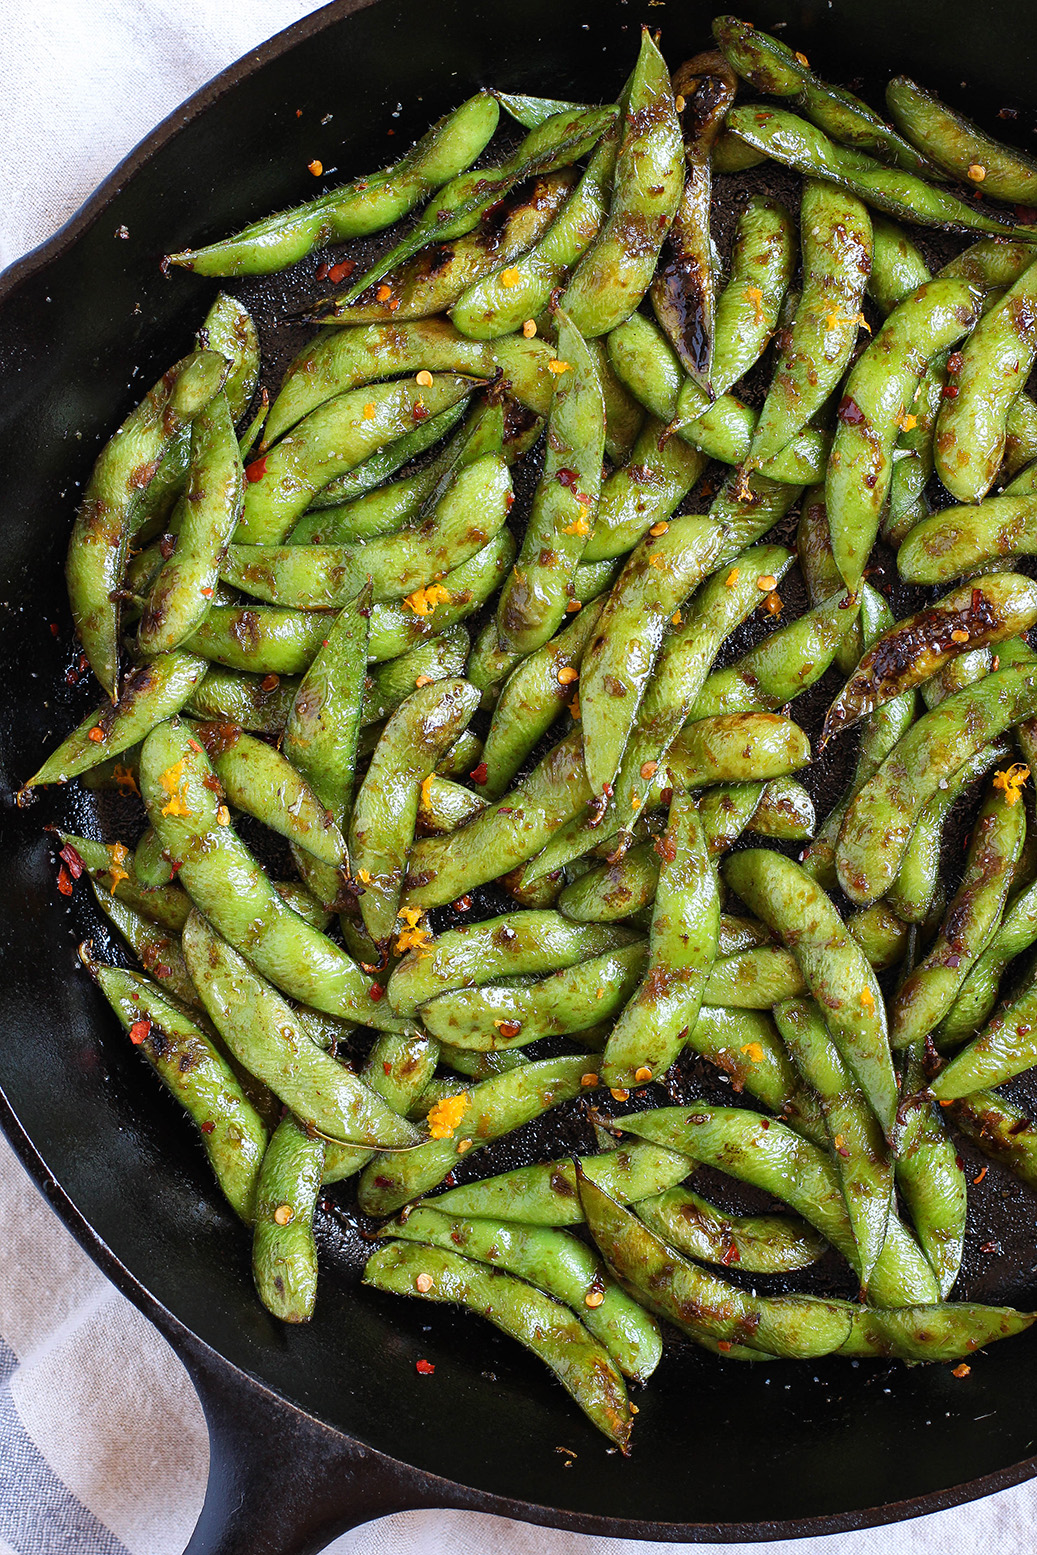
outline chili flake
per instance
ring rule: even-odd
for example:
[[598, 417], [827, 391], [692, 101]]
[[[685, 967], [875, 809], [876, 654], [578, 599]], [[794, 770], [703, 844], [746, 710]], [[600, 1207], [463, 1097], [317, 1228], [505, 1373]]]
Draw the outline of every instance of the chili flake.
[[725, 586], [732, 589], [738, 582], [740, 575], [740, 569], [732, 566], [725, 580]]
[[584, 1305], [592, 1309], [599, 1307], [603, 1304], [605, 1298], [603, 1291], [593, 1289], [588, 1291], [584, 1298]]
[[767, 593], [775, 589], [777, 582], [776, 578], [772, 575], [762, 575], [757, 578], [757, 587], [762, 592]]
[[566, 706], [570, 714], [574, 721], [580, 721], [581, 717], [580, 705], [578, 695]]
[[217, 823], [221, 826], [229, 826], [230, 822], [230, 812], [227, 804], [221, 804], [218, 808], [216, 814]]
[[640, 771], [641, 778], [649, 781], [655, 774], [658, 767], [658, 763], [654, 761], [647, 761], [642, 764]]
[[626, 1102], [629, 1098], [629, 1090], [621, 1088], [610, 1088], [610, 1094], [617, 1102]]
[[428, 1113], [429, 1136], [434, 1139], [443, 1139], [452, 1137], [469, 1105], [469, 1099], [466, 1093], [460, 1093], [450, 1097], [443, 1098], [435, 1103]]
[[566, 606], [566, 613], [577, 613], [583, 608], [581, 601], [573, 599], [568, 602]]
[[783, 607], [781, 597], [776, 591], [772, 591], [766, 596], [761, 607], [767, 613], [775, 616], [780, 615]]
[[652, 537], [658, 537], [664, 534], [668, 531], [669, 525], [666, 521], [661, 521], [650, 528], [649, 533]]
[[975, 163], [969, 166], [967, 170], [968, 177], [975, 182], [981, 182], [986, 179], [987, 169], [983, 164]]
[[418, 1291], [422, 1293], [426, 1293], [432, 1288], [433, 1282], [432, 1277], [426, 1271], [418, 1274], [415, 1281], [415, 1285]]
[[435, 1365], [426, 1359], [419, 1359], [415, 1364], [415, 1368], [418, 1373], [422, 1375], [432, 1375], [435, 1370]]
[[57, 888], [62, 895], [69, 896], [73, 893], [73, 884], [72, 879], [64, 865], [62, 864], [59, 869], [57, 880]]
[[581, 1076], [580, 1083], [582, 1087], [596, 1087], [599, 1083], [599, 1077], [596, 1073], [588, 1072]]
[[505, 1039], [509, 1039], [518, 1036], [522, 1030], [521, 1022], [515, 1020], [503, 1019], [494, 1019], [493, 1024]]
[[796, 50], [794, 57], [804, 68], [809, 68], [809, 61], [806, 55]]
[[958, 1379], [962, 1379], [968, 1376], [971, 1370], [970, 1366], [964, 1363], [962, 1363], [952, 1369], [952, 1376]]
[[308, 170], [314, 177], [320, 177], [323, 172], [323, 165], [320, 160], [315, 159], [308, 164]]
[[973, 1178], [974, 1185], [979, 1185], [984, 1179], [988, 1172], [988, 1168], [985, 1164], [978, 1175]]
[[432, 683], [433, 677], [423, 674], [417, 677], [415, 681], [415, 688], [421, 688]]
[[244, 473], [247, 482], [251, 483], [255, 483], [262, 479], [266, 471], [267, 463], [265, 456], [251, 462], [245, 469]]
[[968, 642], [969, 638], [969, 634], [967, 630], [961, 629], [956, 629], [951, 632], [951, 640], [958, 643]]
[[473, 1142], [470, 1138], [466, 1138], [459, 1141], [457, 1147], [457, 1154], [465, 1154], [472, 1146]]
[[129, 1028], [128, 1033], [131, 1042], [135, 1045], [141, 1045], [146, 1039], [150, 1032], [152, 1023], [147, 1017], [134, 1022]]
[[475, 768], [469, 773], [469, 777], [472, 782], [480, 786], [486, 783], [488, 775], [488, 769], [485, 761], [480, 761]]

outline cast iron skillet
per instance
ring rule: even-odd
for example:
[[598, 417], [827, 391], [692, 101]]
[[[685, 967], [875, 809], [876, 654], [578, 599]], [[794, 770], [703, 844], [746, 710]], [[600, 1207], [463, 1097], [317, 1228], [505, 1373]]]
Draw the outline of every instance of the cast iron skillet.
[[[294, 1555], [318, 1549], [344, 1528], [401, 1508], [467, 1507], [602, 1535], [677, 1540], [766, 1540], [894, 1521], [987, 1494], [1033, 1475], [1037, 1346], [1028, 1338], [995, 1347], [961, 1383], [944, 1367], [906, 1369], [841, 1363], [748, 1368], [683, 1350], [668, 1358], [642, 1399], [633, 1458], [612, 1457], [557, 1386], [521, 1353], [464, 1316], [357, 1291], [362, 1244], [351, 1229], [323, 1218], [324, 1277], [314, 1323], [297, 1332], [275, 1325], [251, 1291], [247, 1240], [218, 1197], [172, 1103], [147, 1076], [75, 962], [75, 936], [98, 928], [78, 896], [71, 912], [56, 891], [44, 821], [86, 822], [69, 795], [4, 813], [0, 869], [0, 1121], [45, 1193], [88, 1252], [168, 1338], [196, 1381], [211, 1431], [212, 1470], [193, 1555]], [[76, 658], [60, 574], [74, 502], [102, 437], [185, 345], [215, 287], [189, 276], [161, 277], [158, 255], [314, 193], [309, 161], [350, 171], [379, 167], [433, 119], [482, 84], [596, 101], [617, 89], [634, 56], [641, 19], [661, 25], [672, 63], [704, 46], [711, 10], [697, 0], [648, 9], [620, 0], [380, 0], [365, 7], [341, 0], [273, 40], [194, 97], [132, 155], [56, 239], [9, 271], [0, 285], [0, 613], [0, 727], [3, 789], [10, 791], [82, 710], [89, 690], [65, 684]], [[1016, 133], [1028, 135], [1036, 107], [1034, 6], [810, 0], [748, 11], [763, 26], [788, 18], [796, 43], [836, 80], [909, 71], [993, 125], [1003, 104], [1022, 109]], [[965, 1290], [977, 1298], [1035, 1304], [1032, 1200], [993, 1170], [974, 1195], [986, 1245], [969, 1247]], [[289, 302], [276, 279], [248, 293], [268, 320]], [[415, 1375], [418, 1356], [436, 1363], [433, 1378]]]

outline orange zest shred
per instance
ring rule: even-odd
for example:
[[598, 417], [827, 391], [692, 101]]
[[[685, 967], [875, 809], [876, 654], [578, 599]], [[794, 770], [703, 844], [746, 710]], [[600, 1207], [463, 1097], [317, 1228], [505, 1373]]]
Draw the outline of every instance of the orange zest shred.
[[547, 365], [549, 370], [552, 374], [559, 375], [570, 369], [570, 364], [566, 361], [556, 358], [552, 358]]
[[376, 408], [374, 404], [369, 402], [363, 406], [363, 418], [369, 420], [374, 419], [376, 412]]
[[516, 267], [509, 267], [501, 271], [500, 276], [500, 283], [506, 288], [512, 288], [520, 283], [521, 277], [521, 273]]
[[139, 794], [139, 787], [132, 768], [116, 763], [112, 770], [112, 777], [117, 786], [122, 790]]
[[129, 851], [125, 844], [117, 842], [109, 846], [110, 863], [108, 872], [109, 876], [109, 889], [113, 895], [118, 884], [122, 881], [130, 878], [129, 872], [124, 866], [129, 858]]
[[430, 931], [422, 921], [424, 911], [419, 908], [401, 908], [398, 915], [404, 926], [397, 935], [394, 948], [399, 955], [413, 949], [421, 955], [429, 954], [427, 944], [431, 937]]
[[989, 1168], [985, 1165], [973, 1179], [973, 1183], [976, 1185], [980, 1184], [986, 1176]]
[[745, 289], [745, 297], [754, 305], [755, 317], [754, 323], [759, 324], [763, 322], [765, 315], [763, 305], [763, 292], [761, 288], [749, 284]]
[[434, 583], [420, 587], [403, 600], [403, 604], [415, 614], [422, 617], [428, 617], [438, 604], [447, 602], [450, 598], [449, 591], [438, 584]]
[[469, 1098], [464, 1092], [450, 1097], [443, 1098], [434, 1104], [428, 1114], [429, 1133], [432, 1139], [444, 1139], [452, 1137], [469, 1105]]
[[875, 1003], [874, 997], [869, 988], [865, 987], [860, 991], [860, 1001], [861, 1005], [867, 1008], [873, 1007]]
[[580, 516], [571, 523], [563, 526], [562, 532], [566, 534], [577, 536], [584, 536], [590, 533], [589, 525], [583, 511]]
[[185, 800], [186, 776], [186, 758], [182, 758], [160, 774], [160, 784], [169, 797], [168, 802], [163, 806], [161, 814], [185, 817], [191, 816], [191, 812]]
[[432, 774], [430, 774], [422, 780], [420, 787], [421, 793], [421, 802], [427, 806], [431, 803]]
[[1007, 805], [1012, 806], [1017, 803], [1021, 795], [1021, 790], [1030, 776], [1030, 769], [1022, 763], [1017, 762], [1012, 764], [1008, 769], [999, 770], [995, 775], [993, 781], [993, 787], [1004, 791]]
[[683, 616], [678, 608], [671, 617], [671, 624], [676, 627], [683, 625]]
[[740, 569], [732, 566], [725, 580], [725, 586], [732, 589], [737, 583], [740, 576]]
[[220, 826], [230, 826], [230, 812], [227, 804], [222, 804], [218, 807], [216, 816], [217, 822]]
[[567, 705], [571, 718], [575, 721], [580, 721], [581, 715], [579, 700], [578, 696], [573, 698], [572, 702]]
[[914, 429], [917, 425], [917, 416], [902, 411], [897, 418], [897, 424], [901, 430], [905, 432]]
[[357, 877], [362, 884], [370, 884], [372, 879], [371, 873], [366, 869], [362, 867], [357, 872]]
[[764, 1057], [764, 1051], [762, 1045], [757, 1042], [751, 1042], [741, 1047], [740, 1051], [745, 1054], [755, 1063], [763, 1062]]
[[770, 574], [757, 576], [757, 587], [761, 592], [766, 593], [773, 591], [775, 589], [777, 582], [776, 578]]
[[648, 565], [653, 568], [662, 569], [665, 564], [665, 560], [663, 556], [657, 554], [653, 554], [648, 557]]

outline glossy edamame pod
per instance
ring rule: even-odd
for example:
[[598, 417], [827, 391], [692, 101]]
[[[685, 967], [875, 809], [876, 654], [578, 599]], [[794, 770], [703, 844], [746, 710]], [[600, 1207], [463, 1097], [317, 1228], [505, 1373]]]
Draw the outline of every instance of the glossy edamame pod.
[[130, 946], [142, 966], [166, 993], [187, 1008], [200, 1009], [200, 1000], [188, 973], [177, 934], [165, 930], [99, 884], [96, 879], [91, 879], [92, 890], [98, 906]]
[[604, 439], [605, 408], [594, 360], [574, 324], [559, 310], [558, 349], [561, 357], [555, 359], [556, 385], [549, 415], [545, 461], [518, 558], [503, 587], [497, 610], [498, 641], [505, 650], [525, 654], [535, 651], [551, 637], [564, 617], [575, 568], [580, 560], [595, 517], [600, 490]]
[[1017, 573], [987, 574], [946, 594], [933, 605], [900, 622], [871, 646], [827, 713], [823, 739], [827, 739], [891, 699], [924, 682], [955, 657], [1026, 631], [1037, 619], [1037, 584]]
[[43, 784], [68, 782], [102, 761], [122, 753], [138, 743], [155, 726], [179, 712], [206, 674], [205, 659], [179, 648], [133, 670], [123, 684], [118, 700], [89, 714], [23, 786], [22, 792]]
[[859, 1307], [851, 1311], [851, 1335], [837, 1353], [848, 1356], [897, 1358], [910, 1362], [948, 1362], [972, 1357], [977, 1350], [997, 1340], [1023, 1332], [1033, 1323], [1035, 1314], [1006, 1307], [985, 1306], [975, 1303], [955, 1302], [938, 1305], [911, 1307], [895, 1311], [880, 1311]]
[[808, 1267], [824, 1254], [826, 1243], [810, 1225], [789, 1215], [728, 1215], [685, 1187], [675, 1187], [636, 1203], [635, 1213], [651, 1231], [678, 1252], [696, 1260], [738, 1268], [743, 1273], [784, 1273]]
[[[661, 1108], [612, 1120], [626, 1132], [673, 1149], [685, 1149], [691, 1159], [720, 1169], [781, 1199], [816, 1228], [855, 1268], [858, 1255], [834, 1165], [826, 1151], [796, 1134], [779, 1121], [745, 1109], [708, 1106], [697, 1101], [689, 1108]], [[927, 1261], [903, 1224], [891, 1214], [886, 1243], [873, 1271], [868, 1294], [872, 1305], [879, 1307], [899, 1307], [938, 1301], [938, 1285]]]
[[865, 1289], [886, 1241], [894, 1186], [893, 1164], [880, 1125], [835, 1045], [814, 999], [793, 999], [775, 1006], [774, 1020], [805, 1082], [817, 1092], [827, 1126], [831, 1151], [857, 1249], [856, 1265]]
[[[440, 1056], [440, 1043], [424, 1034], [414, 1035], [388, 1032], [379, 1034], [369, 1051], [361, 1072], [362, 1081], [400, 1115], [414, 1119], [417, 1115], [411, 1110], [430, 1082]], [[354, 1146], [326, 1142], [323, 1182], [327, 1185], [358, 1174], [372, 1157], [373, 1151]]]
[[861, 307], [871, 263], [872, 233], [868, 212], [856, 195], [810, 178], [803, 186], [800, 216], [803, 271], [803, 289], [792, 327], [754, 432], [749, 458], [756, 467], [780, 452], [817, 413], [841, 379], [860, 331]]
[[885, 167], [865, 154], [842, 148], [801, 117], [760, 103], [733, 108], [726, 118], [727, 129], [752, 147], [805, 176], [825, 179], [857, 193], [867, 204], [901, 221], [958, 232], [976, 231], [1026, 239], [1033, 237], [1032, 230], [985, 214], [956, 197], [951, 191], [933, 186], [910, 172]]
[[149, 735], [141, 752], [141, 791], [152, 823], [171, 859], [179, 863], [178, 880], [223, 937], [247, 950], [254, 965], [292, 996], [327, 1013], [358, 1020], [377, 1029], [395, 1029], [395, 1022], [381, 1009], [362, 970], [336, 944], [311, 927], [282, 901], [269, 879], [228, 823], [221, 824], [213, 768], [199, 745], [185, 726], [165, 722]]
[[419, 796], [417, 826], [421, 835], [455, 831], [486, 807], [486, 802], [468, 788], [452, 781], [434, 775], [429, 781], [421, 786]]
[[897, 563], [901, 578], [908, 583], [933, 584], [943, 583], [973, 572], [987, 563], [1011, 558], [1018, 553], [1031, 554], [1037, 551], [1037, 494], [1005, 495], [987, 498], [976, 505], [947, 508], [922, 519], [909, 531], [898, 552]]
[[565, 707], [577, 696], [579, 668], [587, 643], [594, 631], [604, 602], [596, 599], [573, 616], [572, 623], [518, 663], [505, 682], [495, 707], [482, 753], [485, 776], [476, 786], [487, 798], [498, 798], [513, 780], [523, 762]]
[[711, 1007], [728, 1009], [769, 1010], [781, 1001], [803, 994], [807, 991], [807, 984], [795, 956], [784, 948], [766, 945], [718, 957], [714, 962], [704, 992], [704, 1002]]
[[605, 1047], [600, 1072], [606, 1086], [623, 1089], [665, 1074], [680, 1052], [687, 1029], [697, 1017], [717, 949], [720, 914], [719, 892], [703, 829], [692, 799], [685, 794], [673, 795], [667, 829], [657, 841], [661, 863], [651, 926], [647, 967], [640, 984], [619, 1017]]
[[684, 147], [685, 164], [683, 186], [650, 293], [653, 308], [690, 377], [710, 395], [715, 313], [714, 251], [710, 229], [712, 182], [711, 149], [736, 92], [736, 78], [723, 56], [715, 51], [697, 55], [677, 68], [672, 83]]
[[968, 181], [981, 187], [984, 195], [1027, 205], [1037, 202], [1037, 162], [1026, 153], [992, 139], [967, 118], [950, 108], [906, 76], [897, 76], [887, 84], [886, 103], [896, 125], [934, 164], [961, 181]]
[[1037, 353], [1037, 262], [1033, 263], [980, 320], [960, 352], [961, 366], [955, 376], [956, 396], [943, 400], [937, 420], [934, 444], [936, 470], [947, 489], [961, 503], [976, 503], [988, 494], [1000, 467], [1006, 442], [1008, 412], [1019, 391], [1024, 387]]
[[169, 261], [204, 275], [262, 274], [276, 271], [302, 258], [314, 248], [379, 231], [403, 217], [427, 195], [463, 172], [481, 153], [496, 129], [500, 110], [493, 94], [481, 91], [441, 119], [401, 159], [388, 168], [284, 212], [275, 213], [231, 236], [205, 247], [168, 256]]
[[872, 220], [872, 263], [867, 282], [867, 293], [885, 317], [920, 286], [930, 279], [930, 271], [922, 255], [900, 227], [880, 216], [874, 216]]
[[1037, 1065], [1037, 1039], [1034, 1034], [1034, 1024], [1037, 1017], [1037, 979], [1030, 968], [1021, 991], [994, 1013], [981, 1032], [956, 1054], [930, 1085], [929, 1092], [938, 1103], [968, 1097], [975, 1091], [993, 1088]]
[[261, 976], [195, 911], [185, 925], [183, 943], [187, 964], [208, 1014], [233, 1056], [276, 1094], [304, 1125], [338, 1142], [387, 1149], [415, 1146], [421, 1135], [357, 1077], [313, 1042], [303, 1022], [271, 984]]
[[1003, 919], [988, 944], [973, 964], [960, 988], [950, 1009], [938, 1028], [936, 1040], [940, 1048], [955, 1046], [975, 1035], [996, 1005], [1001, 977], [1010, 962], [1037, 942], [1037, 885], [1031, 884], [1018, 891], [1007, 903]]
[[717, 17], [713, 24], [714, 37], [740, 76], [761, 92], [794, 102], [807, 117], [838, 141], [850, 147], [867, 150], [886, 163], [924, 177], [932, 177], [935, 171], [931, 162], [883, 120], [871, 108], [853, 93], [820, 80], [810, 69], [805, 55], [794, 51], [778, 39], [732, 16]]
[[630, 462], [635, 442], [645, 422], [645, 410], [619, 380], [612, 368], [608, 356], [606, 337], [595, 337], [587, 342], [588, 349], [593, 356], [605, 404], [605, 451], [613, 466], [618, 469]]
[[[574, 1157], [565, 1157], [509, 1171], [452, 1189], [433, 1200], [436, 1210], [449, 1214], [507, 1220], [541, 1226], [571, 1226], [583, 1223], [584, 1217], [577, 1189]], [[575, 1157], [585, 1175], [622, 1203], [639, 1201], [681, 1182], [693, 1167], [686, 1157], [658, 1146], [637, 1142], [596, 1154]]]
[[884, 899], [848, 916], [846, 922], [853, 936], [861, 946], [867, 959], [876, 970], [887, 969], [901, 961], [908, 948], [909, 926], [898, 917]]
[[[929, 1035], [947, 1014], [968, 971], [997, 928], [1001, 918], [1026, 831], [1025, 807], [1018, 803], [1020, 793], [1011, 787], [991, 788], [972, 832], [962, 884], [948, 907], [942, 930], [923, 961], [910, 973], [897, 992], [890, 1007], [890, 1042], [895, 1047], [907, 1047]], [[983, 1083], [981, 1078], [971, 1089]]]
[[387, 988], [390, 1007], [400, 1016], [413, 1017], [425, 1003], [451, 990], [477, 987], [501, 978], [555, 972], [639, 940], [639, 936], [621, 928], [602, 925], [576, 925], [550, 909], [512, 913], [443, 933], [423, 945], [424, 953], [409, 952], [394, 969]]
[[349, 847], [352, 872], [364, 884], [359, 906], [368, 933], [377, 945], [389, 937], [395, 924], [408, 852], [412, 844], [421, 782], [431, 775], [440, 757], [465, 729], [478, 704], [478, 692], [466, 680], [441, 680], [416, 689], [391, 716], [381, 736], [356, 797], [349, 830]]
[[773, 779], [764, 787], [759, 803], [753, 813], [749, 829], [757, 834], [781, 840], [803, 841], [812, 838], [816, 825], [816, 814], [813, 799], [803, 785], [790, 777]]
[[829, 1354], [849, 1337], [849, 1314], [836, 1303], [799, 1295], [759, 1297], [682, 1258], [631, 1211], [624, 1208], [577, 1170], [578, 1187], [588, 1227], [610, 1270], [636, 1293], [642, 1303], [695, 1340], [703, 1335], [714, 1342], [742, 1344], [770, 1355], [806, 1358]]
[[[549, 173], [511, 191], [483, 215], [475, 229], [444, 243], [433, 243], [391, 270], [348, 303], [332, 302], [330, 311], [318, 311], [314, 316], [322, 325], [347, 326], [382, 321], [421, 319], [452, 309], [471, 285], [493, 274], [502, 265], [518, 258], [545, 236], [555, 216], [565, 208], [577, 179], [571, 168]], [[327, 310], [328, 303], [318, 304], [318, 310]]]
[[662, 1342], [655, 1320], [609, 1276], [599, 1258], [582, 1242], [561, 1230], [499, 1220], [447, 1216], [430, 1205], [420, 1205], [407, 1216], [386, 1226], [380, 1234], [449, 1250], [516, 1275], [570, 1308], [588, 1331], [603, 1345], [625, 1376], [646, 1382], [662, 1355]]
[[447, 1177], [459, 1159], [589, 1089], [583, 1078], [594, 1070], [594, 1055], [581, 1054], [525, 1063], [492, 1076], [434, 1109], [428, 1116], [431, 1137], [411, 1150], [376, 1156], [363, 1171], [358, 1187], [358, 1202], [363, 1213], [380, 1216], [394, 1213], [409, 1201], [428, 1192]]
[[896, 1083], [889, 1052], [884, 999], [870, 964], [823, 891], [798, 865], [776, 853], [757, 849], [728, 856], [723, 867], [725, 880], [753, 912], [780, 935], [792, 951], [819, 1006], [841, 1056], [854, 1075], [888, 1137], [893, 1124], [897, 1102]]
[[946, 1129], [940, 1112], [926, 1096], [918, 1094], [925, 1087], [924, 1046], [919, 1042], [906, 1051], [901, 1094], [894, 1144], [896, 1181], [912, 1219], [918, 1239], [937, 1277], [941, 1299], [946, 1299], [956, 1281], [961, 1261], [966, 1227], [967, 1195], [964, 1173], [957, 1150]]
[[131, 1038], [198, 1127], [202, 1143], [220, 1187], [234, 1211], [247, 1224], [252, 1224], [260, 1167], [267, 1144], [267, 1129], [226, 1061], [196, 1021], [169, 999], [144, 975], [96, 963], [84, 946], [79, 955]]
[[[385, 445], [353, 468], [337, 476], [311, 498], [308, 512], [341, 505], [374, 490], [410, 461], [437, 444], [455, 428], [465, 415], [468, 407], [465, 399], [459, 401], [438, 414], [418, 423], [413, 429]], [[299, 520], [292, 530], [293, 535], [304, 520]]]
[[602, 922], [621, 921], [649, 907], [654, 900], [660, 862], [652, 841], [634, 846], [613, 862], [602, 862], [566, 885], [557, 899], [558, 910], [578, 922]]
[[265, 1152], [257, 1190], [252, 1256], [253, 1279], [261, 1302], [281, 1321], [295, 1323], [308, 1321], [314, 1309], [317, 1281], [317, 1254], [312, 1222], [324, 1170], [325, 1140], [306, 1131], [290, 1113], [277, 1127]]
[[556, 214], [548, 230], [509, 263], [497, 263], [492, 272], [469, 285], [450, 309], [450, 317], [463, 335], [482, 340], [509, 334], [541, 314], [566, 273], [581, 258], [595, 238], [607, 213], [609, 191], [618, 149], [618, 131], [614, 125], [605, 132], [564, 208]]
[[137, 650], [146, 656], [174, 650], [191, 634], [207, 613], [218, 578], [220, 558], [240, 518], [243, 503], [244, 475], [226, 391], [216, 394], [192, 421], [188, 487], [177, 508], [178, 529], [174, 553], [164, 562], [151, 589], [138, 630]]
[[838, 411], [838, 424], [826, 477], [825, 492], [835, 560], [848, 587], [857, 588], [876, 536], [891, 477], [893, 448], [928, 360], [955, 344], [972, 326], [978, 314], [978, 296], [967, 282], [950, 278], [927, 283], [893, 311], [850, 373]]
[[75, 879], [77, 870], [85, 870], [106, 895], [116, 898], [141, 916], [175, 934], [180, 934], [191, 907], [190, 899], [179, 885], [173, 884], [151, 889], [138, 880], [134, 870], [131, 850], [122, 843], [106, 844], [59, 830], [57, 836], [70, 855], [60, 855]]
[[647, 27], [643, 27], [638, 61], [622, 100], [622, 126], [613, 179], [611, 205], [594, 243], [577, 266], [562, 297], [562, 307], [580, 333], [588, 338], [606, 334], [634, 311], [649, 288], [662, 244], [677, 209], [683, 183], [681, 132], [666, 64]]
[[234, 537], [239, 544], [280, 545], [310, 504], [311, 499], [340, 474], [351, 469], [412, 428], [467, 398], [481, 381], [455, 372], [438, 372], [430, 385], [419, 384], [416, 377], [372, 384], [337, 395], [314, 408], [266, 454], [248, 466], [244, 508]]
[[255, 676], [209, 664], [202, 679], [192, 692], [184, 706], [186, 712], [204, 720], [233, 723], [251, 732], [281, 736], [300, 683], [295, 677]]
[[340, 394], [384, 378], [426, 370], [434, 372], [446, 370], [484, 377], [492, 375], [495, 365], [491, 351], [466, 339], [446, 320], [436, 317], [405, 321], [396, 319], [383, 323], [358, 324], [355, 328], [327, 330], [305, 346], [287, 369], [266, 422], [263, 447], [268, 448], [320, 404]]
[[666, 522], [706, 469], [707, 459], [701, 452], [675, 437], [667, 437], [663, 423], [652, 416], [648, 416], [634, 443], [628, 462], [603, 480], [594, 524], [582, 556], [587, 563], [625, 555], [658, 523]]
[[[830, 529], [823, 483], [812, 487], [804, 495], [796, 531], [796, 550], [810, 605], [818, 606], [844, 585], [833, 555]], [[865, 626], [875, 625], [882, 614], [878, 603], [881, 599], [867, 583], [860, 589], [861, 609], [837, 645], [835, 660], [844, 675], [851, 674], [860, 659], [864, 644]], [[887, 624], [892, 627], [892, 616]]]
[[230, 369], [227, 360], [216, 351], [199, 350], [184, 358], [167, 372], [126, 419], [101, 451], [92, 473], [72, 531], [66, 565], [66, 580], [74, 623], [94, 673], [109, 696], [115, 700], [118, 675], [118, 601], [115, 593], [121, 585], [128, 547], [135, 526], [142, 493], [173, 441], [221, 389]]
[[416, 686], [419, 677], [427, 676], [430, 681], [463, 675], [470, 644], [469, 634], [463, 625], [456, 625], [397, 657], [369, 667], [362, 689], [361, 722], [365, 724], [386, 719]]
[[898, 742], [877, 771], [855, 797], [847, 810], [838, 844], [839, 882], [852, 900], [863, 905], [883, 894], [894, 880], [912, 830], [926, 804], [940, 788], [975, 753], [1006, 730], [1037, 712], [1037, 677], [1032, 663], [1012, 664], [951, 695], [936, 708], [924, 714]]
[[947, 1113], [957, 1128], [993, 1161], [1006, 1167], [1029, 1188], [1037, 1190], [1037, 1128], [1024, 1111], [1007, 1100], [997, 1091], [983, 1090], [954, 1101], [948, 1106]]
[[740, 172], [759, 165], [767, 160], [764, 154], [757, 151], [723, 129], [713, 146], [712, 158], [713, 172], [720, 174], [731, 174]]
[[366, 1262], [363, 1284], [393, 1293], [458, 1304], [479, 1313], [544, 1361], [599, 1431], [625, 1451], [630, 1437], [631, 1415], [622, 1379], [604, 1347], [588, 1332], [568, 1308], [524, 1281], [495, 1269], [488, 1269], [452, 1251], [396, 1241], [378, 1248]]
[[359, 545], [374, 537], [394, 534], [408, 527], [445, 472], [453, 462], [457, 443], [464, 435], [463, 429], [433, 460], [414, 473], [389, 484], [378, 486], [340, 505], [309, 509], [296, 524], [287, 538], [285, 544]]

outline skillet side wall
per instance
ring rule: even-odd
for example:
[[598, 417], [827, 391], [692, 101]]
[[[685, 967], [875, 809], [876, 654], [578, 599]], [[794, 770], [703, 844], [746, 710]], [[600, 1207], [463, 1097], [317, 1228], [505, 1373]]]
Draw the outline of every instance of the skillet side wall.
[[[962, 1385], [945, 1368], [733, 1367], [685, 1352], [668, 1360], [639, 1403], [637, 1446], [630, 1462], [614, 1461], [558, 1388], [518, 1351], [462, 1318], [363, 1294], [336, 1273], [323, 1281], [315, 1323], [297, 1333], [281, 1329], [257, 1304], [250, 1285], [248, 1240], [220, 1203], [175, 1108], [150, 1080], [76, 964], [72, 930], [91, 922], [56, 893], [46, 821], [77, 822], [72, 797], [48, 796], [24, 812], [6, 811], [0, 848], [0, 1086], [53, 1177], [118, 1259], [149, 1292], [214, 1349], [297, 1405], [382, 1452], [485, 1493], [577, 1514], [656, 1523], [744, 1523], [831, 1516], [928, 1494], [1012, 1467], [1034, 1450], [1030, 1399], [1037, 1386], [1037, 1347], [1031, 1337], [994, 1348]], [[254, 215], [314, 194], [306, 164], [316, 155], [345, 175], [382, 166], [438, 115], [483, 84], [596, 101], [617, 91], [634, 55], [641, 20], [660, 26], [671, 63], [707, 45], [710, 8], [604, 0], [443, 3], [383, 0], [350, 17], [332, 7], [329, 26], [240, 80], [161, 143], [91, 223], [48, 246], [46, 265], [23, 264], [0, 302], [0, 775], [9, 789], [33, 769], [41, 752], [91, 703], [88, 690], [65, 685], [74, 659], [61, 570], [75, 499], [104, 435], [186, 345], [216, 287], [188, 275], [160, 276], [160, 252], [229, 231]], [[748, 10], [761, 26], [788, 17], [788, 39], [832, 79], [909, 72], [995, 128], [997, 108], [1033, 104], [1035, 16], [1026, 5], [995, 12], [962, 3], [906, 9], [890, 2], [839, 4]], [[1019, 1238], [1014, 1292], [1034, 1291], [1033, 1232]], [[258, 290], [271, 317], [284, 303], [275, 277]], [[426, 1354], [437, 1363], [434, 1378], [415, 1378], [414, 1360]], [[576, 1450], [571, 1468], [556, 1447]]]

